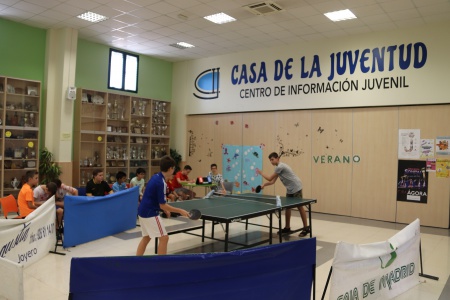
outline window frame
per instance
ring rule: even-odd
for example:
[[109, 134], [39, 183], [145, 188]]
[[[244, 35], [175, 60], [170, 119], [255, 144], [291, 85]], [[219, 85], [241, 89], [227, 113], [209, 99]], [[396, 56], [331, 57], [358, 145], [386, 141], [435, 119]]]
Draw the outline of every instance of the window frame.
[[[139, 69], [139, 55], [134, 54], [120, 50], [110, 48], [109, 58], [108, 71], [108, 79], [107, 88], [109, 89], [127, 92], [138, 93], [138, 89]], [[111, 69], [112, 57], [113, 53], [115, 53], [122, 54], [123, 60], [122, 73], [121, 77], [122, 81], [122, 88], [118, 88], [114, 87], [111, 86]], [[131, 57], [136, 58], [137, 67], [136, 68], [136, 89], [134, 90], [125, 89], [126, 75], [126, 74], [127, 57]]]

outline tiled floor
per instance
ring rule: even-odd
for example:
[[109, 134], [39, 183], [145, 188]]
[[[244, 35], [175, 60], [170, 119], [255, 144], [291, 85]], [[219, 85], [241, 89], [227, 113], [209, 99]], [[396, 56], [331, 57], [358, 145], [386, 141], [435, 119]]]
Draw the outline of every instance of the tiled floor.
[[[72, 257], [107, 256], [123, 256], [134, 255], [140, 238], [140, 229], [138, 227], [126, 232], [81, 245], [68, 249], [58, 249], [67, 254], [63, 256], [50, 254], [38, 262], [26, 268], [24, 272], [24, 283], [25, 299], [37, 300], [42, 299], [68, 299], [70, 261]], [[336, 241], [343, 241], [362, 244], [382, 241], [387, 239], [402, 229], [405, 225], [313, 213], [314, 234], [317, 238], [317, 269], [316, 300], [321, 298], [332, 261]], [[450, 272], [450, 237], [449, 230], [422, 227], [421, 232], [424, 273], [439, 277], [439, 281], [421, 278], [421, 283], [411, 290], [401, 295], [396, 299], [412, 300], [419, 299], [434, 300], [450, 299], [450, 283], [447, 283]], [[207, 252], [222, 251], [223, 243], [208, 241], [201, 245], [200, 238], [185, 234], [177, 234], [170, 237], [169, 246], [169, 254]], [[232, 238], [253, 240], [263, 235], [267, 236], [268, 232], [260, 232], [261, 228], [251, 227], [246, 233], [242, 224], [232, 224]], [[165, 219], [166, 225], [177, 226], [182, 224], [187, 220], [180, 217], [171, 219]], [[152, 255], [154, 251], [154, 245], [152, 240], [145, 254]], [[221, 226], [216, 226], [216, 236], [222, 234]], [[293, 224], [301, 224], [300, 219], [294, 215]], [[258, 222], [267, 222], [267, 218], [261, 217]], [[290, 240], [299, 239], [293, 235]]]

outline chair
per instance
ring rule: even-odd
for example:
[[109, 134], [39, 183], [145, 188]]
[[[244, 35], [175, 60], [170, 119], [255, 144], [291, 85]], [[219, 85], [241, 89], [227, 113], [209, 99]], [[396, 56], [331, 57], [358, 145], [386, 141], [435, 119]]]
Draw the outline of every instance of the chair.
[[233, 193], [233, 189], [234, 183], [232, 182], [224, 182], [224, 186], [227, 193], [227, 194], [231, 194]]
[[19, 215], [19, 210], [17, 202], [14, 196], [12, 195], [8, 195], [8, 196], [1, 198], [0, 201], [3, 212], [6, 219], [8, 218], [8, 214], [11, 212], [15, 212], [17, 215], [18, 216], [13, 218], [17, 219], [21, 219], [24, 218]]

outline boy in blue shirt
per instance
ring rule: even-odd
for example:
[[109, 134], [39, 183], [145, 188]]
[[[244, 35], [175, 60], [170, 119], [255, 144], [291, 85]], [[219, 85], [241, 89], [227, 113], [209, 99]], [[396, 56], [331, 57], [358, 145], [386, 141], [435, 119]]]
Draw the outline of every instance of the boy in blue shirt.
[[116, 179], [117, 181], [113, 184], [112, 188], [114, 192], [116, 192], [127, 189], [126, 182], [125, 184], [126, 179], [126, 175], [124, 172], [120, 171], [116, 174]]
[[136, 253], [137, 256], [142, 256], [144, 253], [146, 248], [152, 237], [159, 238], [159, 243], [157, 253], [159, 255], [163, 255], [167, 253], [167, 247], [169, 238], [162, 219], [159, 214], [162, 209], [169, 218], [171, 212], [177, 213], [188, 218], [189, 214], [186, 210], [173, 207], [166, 203], [166, 179], [174, 172], [175, 162], [171, 157], [166, 155], [167, 156], [162, 157], [160, 163], [160, 172], [152, 176], [146, 187], [140, 204], [138, 210], [139, 221], [142, 233], [142, 238], [138, 246]]

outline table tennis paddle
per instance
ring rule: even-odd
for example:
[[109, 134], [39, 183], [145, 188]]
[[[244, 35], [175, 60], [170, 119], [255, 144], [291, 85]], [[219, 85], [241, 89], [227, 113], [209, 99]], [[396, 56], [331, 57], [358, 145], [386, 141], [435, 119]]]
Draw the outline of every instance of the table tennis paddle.
[[191, 209], [189, 213], [189, 219], [193, 220], [197, 220], [200, 219], [201, 215], [201, 214], [200, 210], [196, 209]]
[[262, 189], [261, 185], [258, 185], [255, 190], [256, 193], [260, 193]]

